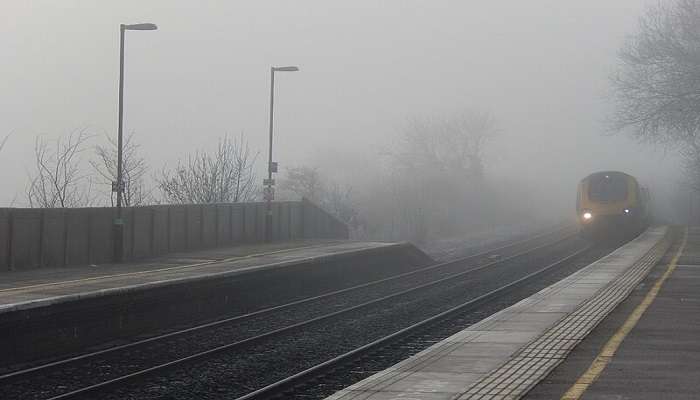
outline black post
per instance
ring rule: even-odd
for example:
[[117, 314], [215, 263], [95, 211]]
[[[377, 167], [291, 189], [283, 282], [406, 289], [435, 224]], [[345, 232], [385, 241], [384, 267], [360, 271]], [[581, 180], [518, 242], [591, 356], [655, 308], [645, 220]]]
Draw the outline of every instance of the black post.
[[274, 104], [274, 76], [275, 68], [271, 66], [271, 81], [269, 127], [269, 142], [268, 165], [268, 183], [267, 181], [268, 194], [266, 197], [265, 231], [265, 241], [270, 242], [272, 239], [272, 208], [271, 204], [272, 200], [272, 164], [273, 160], [272, 156], [273, 146], [273, 126]]
[[273, 172], [277, 172], [276, 163], [273, 170], [273, 160], [272, 156], [273, 142], [273, 128], [274, 106], [274, 79], [276, 71], [297, 71], [300, 69], [296, 66], [276, 67], [272, 66], [271, 69], [270, 104], [269, 129], [269, 143], [268, 166], [268, 178], [265, 187], [266, 185], [267, 192], [265, 198], [266, 203], [265, 222], [265, 228], [264, 237], [267, 242], [272, 241], [273, 237], [272, 238], [273, 215], [272, 210], [273, 188], [274, 184], [272, 178]]
[[115, 262], [123, 262], [123, 231], [122, 208], [122, 194], [123, 186], [122, 182], [123, 136], [123, 97], [124, 75], [124, 47], [125, 25], [121, 23], [120, 28], [120, 57], [119, 61], [120, 65], [119, 78], [118, 109], [118, 134], [117, 177], [116, 187], [117, 197], [116, 205], [117, 209], [116, 217], [113, 222], [114, 236], [114, 252], [113, 257]]

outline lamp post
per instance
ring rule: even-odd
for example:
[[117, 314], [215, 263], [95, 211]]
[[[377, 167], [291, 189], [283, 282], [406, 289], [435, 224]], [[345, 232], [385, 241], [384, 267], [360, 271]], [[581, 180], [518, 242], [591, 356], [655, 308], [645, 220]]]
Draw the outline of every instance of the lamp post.
[[124, 76], [124, 47], [125, 31], [130, 30], [157, 30], [157, 25], [150, 23], [144, 23], [140, 24], [120, 24], [120, 60], [118, 106], [118, 133], [117, 180], [112, 185], [112, 191], [116, 191], [117, 195], [117, 215], [113, 225], [114, 229], [114, 260], [120, 263], [123, 259], [123, 231], [122, 208], [122, 196], [125, 188], [123, 180], [123, 173], [122, 169], [123, 159], [123, 98]]
[[295, 66], [286, 66], [284, 67], [271, 67], [270, 107], [269, 124], [269, 142], [268, 165], [268, 177], [264, 182], [264, 198], [266, 202], [265, 227], [265, 240], [269, 242], [272, 240], [272, 228], [273, 224], [272, 215], [272, 205], [271, 203], [274, 197], [273, 187], [274, 183], [272, 176], [273, 172], [277, 172], [277, 163], [273, 163], [273, 127], [274, 105], [274, 84], [275, 72], [294, 72], [299, 71], [299, 68]]

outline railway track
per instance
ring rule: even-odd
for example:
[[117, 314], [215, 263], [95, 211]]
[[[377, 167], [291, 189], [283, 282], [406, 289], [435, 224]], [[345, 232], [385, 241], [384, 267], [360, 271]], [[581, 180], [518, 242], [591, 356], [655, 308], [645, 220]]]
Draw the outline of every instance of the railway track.
[[[350, 314], [372, 309], [381, 304], [389, 304], [427, 290], [443, 290], [455, 281], [464, 281], [492, 267], [539, 253], [547, 253], [552, 247], [570, 240], [569, 236], [561, 239], [562, 235], [571, 233], [563, 229], [504, 246], [462, 259], [409, 272], [250, 313], [165, 334], [140, 341], [4, 374], [0, 378], [0, 390], [8, 397], [47, 399], [86, 398], [104, 390], [131, 382], [231, 351], [242, 351], [255, 345], [312, 325], [341, 319]], [[244, 391], [251, 392], [254, 388], [246, 387]], [[481, 302], [486, 301], [486, 297], [481, 296]]]
[[[469, 325], [468, 315], [476, 308], [496, 299], [535, 280], [554, 269], [589, 250], [591, 246], [583, 248], [517, 280], [416, 323], [319, 364], [245, 395], [236, 398], [236, 400], [257, 400], [283, 398], [294, 398], [298, 395], [307, 398], [322, 398], [353, 383], [384, 369], [399, 361], [419, 352], [431, 344], [436, 343]], [[387, 357], [386, 353], [394, 354], [394, 357]], [[354, 376], [353, 380], [348, 380], [348, 376]], [[378, 358], [384, 362], [377, 363]], [[395, 353], [402, 354], [397, 357]], [[317, 396], [310, 394], [316, 392]]]

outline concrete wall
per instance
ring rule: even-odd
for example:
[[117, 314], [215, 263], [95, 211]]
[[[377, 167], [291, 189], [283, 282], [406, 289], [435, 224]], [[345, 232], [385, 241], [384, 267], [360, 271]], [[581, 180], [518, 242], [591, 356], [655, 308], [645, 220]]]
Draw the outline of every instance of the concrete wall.
[[[38, 209], [0, 208], [0, 270], [16, 270], [34, 268], [110, 263], [113, 259], [113, 238], [112, 223], [116, 215], [114, 208]], [[123, 259], [130, 260], [170, 253], [232, 245], [239, 243], [255, 243], [265, 241], [265, 202], [249, 203], [188, 205], [167, 205], [123, 208], [124, 230]], [[347, 226], [306, 199], [299, 202], [274, 202], [272, 236], [275, 241], [280, 241], [310, 238], [348, 238]]]

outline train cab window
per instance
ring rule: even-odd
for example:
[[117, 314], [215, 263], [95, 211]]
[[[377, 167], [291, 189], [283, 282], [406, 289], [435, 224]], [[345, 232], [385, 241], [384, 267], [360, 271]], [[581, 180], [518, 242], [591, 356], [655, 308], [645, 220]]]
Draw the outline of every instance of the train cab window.
[[628, 183], [626, 178], [624, 175], [612, 174], [599, 174], [591, 177], [589, 183], [589, 198], [593, 201], [606, 202], [621, 201], [626, 199], [628, 194]]

